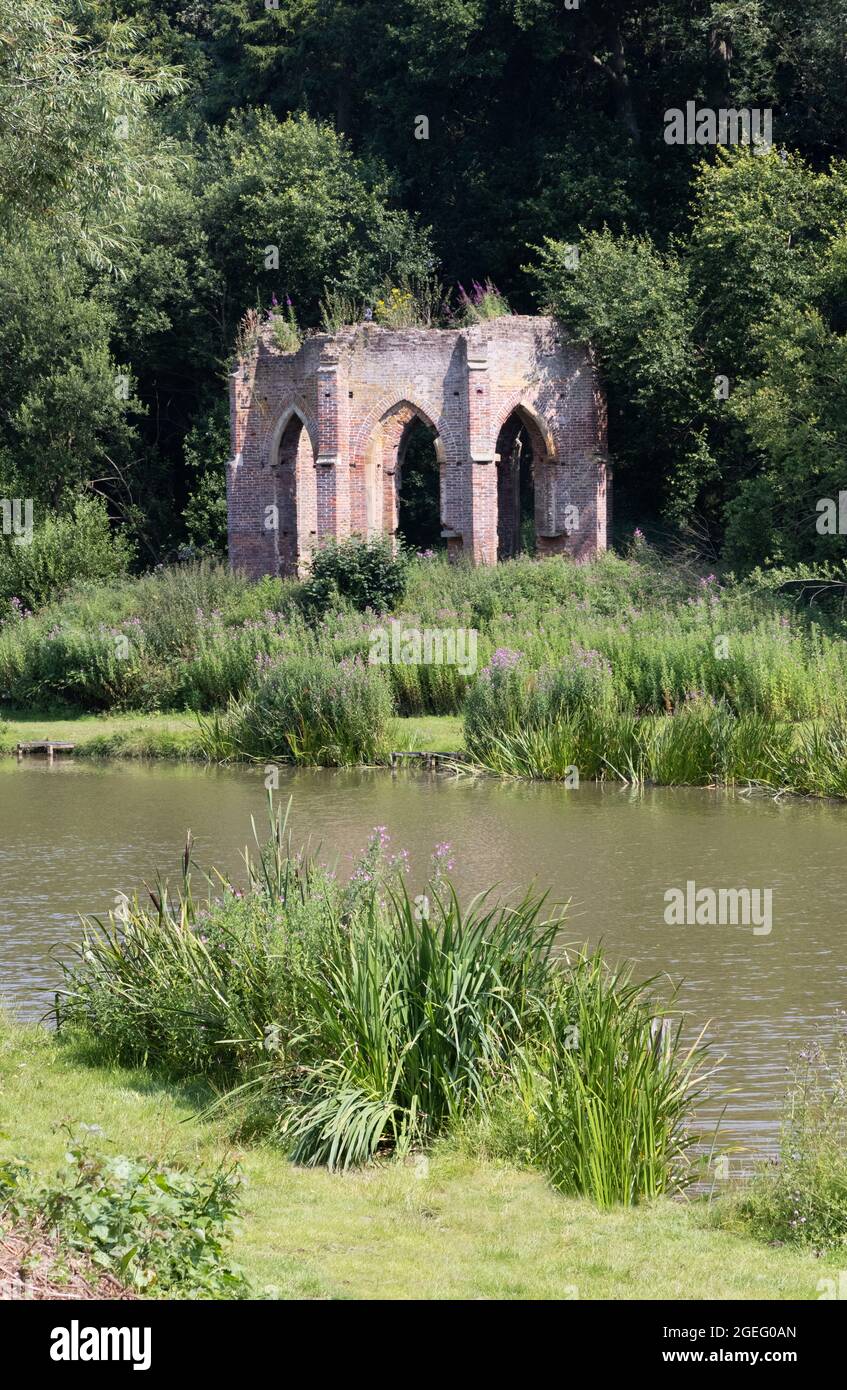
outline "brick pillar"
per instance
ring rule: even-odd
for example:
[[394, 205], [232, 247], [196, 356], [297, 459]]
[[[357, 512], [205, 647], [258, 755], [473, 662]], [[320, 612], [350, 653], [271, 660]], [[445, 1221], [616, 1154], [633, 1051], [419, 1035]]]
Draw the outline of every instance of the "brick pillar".
[[316, 461], [317, 544], [327, 538], [342, 539], [350, 535], [350, 507], [348, 417], [346, 394], [342, 389], [346, 382], [346, 374], [342, 373], [338, 351], [334, 344], [327, 344], [321, 351], [317, 372], [317, 401], [318, 453]]
[[601, 456], [601, 464], [605, 477], [605, 532], [598, 536], [598, 549], [605, 550], [611, 541], [614, 516], [613, 470], [606, 457]]
[[[471, 516], [470, 548], [474, 563], [493, 564], [497, 562], [498, 531], [497, 494], [497, 471], [491, 438], [492, 424], [491, 388], [489, 368], [488, 345], [485, 339], [469, 339], [467, 349], [467, 386]], [[464, 542], [467, 549], [468, 538], [466, 533]]]
[[269, 493], [267, 471], [261, 468], [259, 444], [259, 421], [255, 403], [256, 357], [244, 362], [230, 377], [230, 414], [232, 457], [227, 468], [228, 530], [228, 548], [231, 565], [252, 578], [276, 572], [275, 533], [265, 528], [265, 506], [274, 499]]
[[233, 569], [240, 560], [238, 538], [239, 527], [236, 517], [236, 508], [240, 479], [240, 472], [243, 468], [243, 457], [242, 452], [244, 429], [239, 400], [239, 386], [240, 372], [234, 371], [229, 375], [230, 449], [230, 459], [227, 464], [226, 477], [228, 548], [229, 566]]

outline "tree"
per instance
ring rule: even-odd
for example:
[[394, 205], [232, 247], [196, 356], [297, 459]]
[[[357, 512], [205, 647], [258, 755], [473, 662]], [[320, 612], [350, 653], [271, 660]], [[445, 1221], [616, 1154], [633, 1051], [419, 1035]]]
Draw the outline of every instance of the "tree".
[[718, 149], [713, 160], [702, 160], [694, 183], [693, 217], [687, 256], [693, 289], [702, 306], [698, 333], [717, 370], [736, 378], [749, 373], [755, 351], [754, 331], [768, 316], [775, 301], [802, 304], [808, 297], [827, 252], [828, 241], [847, 221], [847, 166], [837, 164], [824, 172], [815, 172], [802, 157], [774, 149], [759, 154], [743, 149]]
[[690, 229], [663, 253], [651, 239], [590, 232], [581, 240], [578, 269], [569, 268], [573, 256], [563, 244], [549, 240], [534, 264], [545, 302], [562, 317], [574, 337], [594, 343], [608, 391], [610, 448], [628, 497], [635, 495], [642, 516], [658, 505], [666, 523], [705, 523], [715, 546], [725, 541], [728, 559], [741, 568], [764, 561], [830, 557], [843, 553], [844, 539], [816, 531], [816, 502], [836, 495], [845, 443], [844, 333], [847, 329], [847, 283], [844, 230], [847, 225], [847, 166], [838, 162], [822, 173], [794, 154], [735, 149], [702, 160], [695, 182]]
[[0, 230], [21, 235], [31, 224], [63, 245], [70, 245], [90, 263], [109, 269], [126, 237], [126, 217], [139, 186], [151, 184], [153, 169], [164, 160], [161, 142], [152, 141], [145, 117], [151, 102], [164, 93], [179, 91], [182, 80], [173, 72], [147, 64], [135, 50], [137, 31], [127, 23], [109, 26], [101, 42], [94, 43], [71, 27], [51, 0], [0, 0]]
[[[361, 302], [389, 275], [423, 275], [432, 261], [427, 234], [404, 212], [390, 205], [391, 186], [383, 170], [353, 157], [346, 142], [330, 127], [299, 117], [280, 122], [268, 111], [246, 113], [194, 143], [185, 139], [168, 183], [151, 197], [141, 196], [135, 215], [132, 242], [122, 253], [121, 274], [106, 290], [112, 309], [114, 352], [130, 365], [145, 415], [138, 425], [144, 453], [133, 475], [133, 501], [144, 498], [143, 513], [135, 517], [135, 527], [153, 549], [172, 551], [181, 544], [183, 513], [195, 545], [209, 526], [208, 541], [220, 543], [222, 442], [210, 443], [207, 427], [226, 413], [226, 376], [237, 326], [246, 309], [291, 297], [302, 325], [319, 323], [321, 297], [333, 285]], [[209, 443], [216, 471], [206, 478], [193, 441]], [[221, 442], [226, 431], [218, 422], [212, 433]]]
[[227, 543], [226, 465], [230, 452], [228, 399], [213, 402], [206, 417], [197, 419], [186, 437], [184, 448], [186, 466], [192, 483], [191, 494], [184, 513], [187, 536], [192, 547], [200, 552], [225, 554]]
[[345, 140], [330, 127], [301, 115], [280, 121], [265, 109], [234, 117], [220, 133], [212, 132], [196, 170], [203, 184], [198, 190], [210, 252], [225, 278], [231, 311], [240, 315], [249, 304], [269, 304], [273, 292], [291, 297], [302, 323], [318, 323], [320, 301], [327, 288], [336, 288], [356, 298], [372, 297], [386, 278], [424, 278], [434, 263], [427, 233], [405, 212], [391, 206], [391, 180], [376, 162], [356, 160]]
[[729, 503], [726, 548], [728, 560], [743, 570], [757, 564], [840, 559], [847, 553], [844, 529], [847, 520], [837, 504], [847, 485], [844, 462], [847, 451], [847, 238], [841, 237], [831, 242], [810, 303], [800, 306], [788, 303], [773, 304], [769, 318], [757, 330], [757, 349], [764, 363], [762, 373], [742, 386], [734, 402], [734, 412], [745, 427], [755, 453], [756, 467], [751, 476], [741, 478]]
[[710, 374], [696, 338], [697, 306], [684, 260], [678, 250], [662, 253], [648, 237], [616, 237], [607, 230], [588, 234], [581, 240], [576, 267], [572, 246], [548, 240], [535, 262], [543, 307], [561, 317], [573, 341], [592, 343], [608, 397], [610, 450], [615, 467], [616, 511], [620, 513], [619, 487], [623, 495], [624, 513], [655, 517], [660, 512], [675, 523], [689, 519], [703, 500], [704, 489], [715, 480], [717, 465], [712, 451], [711, 434], [716, 411]]
[[137, 441], [134, 419], [139, 409], [129, 369], [115, 360], [109, 347], [114, 318], [102, 295], [92, 291], [84, 269], [69, 259], [59, 266], [51, 245], [31, 239], [26, 246], [10, 243], [0, 253], [0, 400], [0, 495], [33, 499], [40, 508], [55, 509], [81, 488], [93, 484], [105, 492], [122, 493], [136, 453]]

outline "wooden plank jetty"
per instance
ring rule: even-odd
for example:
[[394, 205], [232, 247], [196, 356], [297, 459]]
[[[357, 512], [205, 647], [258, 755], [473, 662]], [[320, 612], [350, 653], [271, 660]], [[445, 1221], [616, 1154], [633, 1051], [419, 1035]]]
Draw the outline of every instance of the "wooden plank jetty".
[[75, 745], [69, 742], [48, 740], [23, 743], [19, 743], [16, 750], [18, 761], [26, 755], [33, 755], [42, 754], [46, 755], [48, 762], [53, 762], [55, 754], [73, 752]]
[[392, 768], [398, 767], [402, 759], [419, 760], [425, 769], [432, 770], [443, 764], [453, 764], [467, 761], [466, 754], [459, 752], [437, 752], [409, 750], [405, 751], [395, 751], [390, 754], [390, 763]]

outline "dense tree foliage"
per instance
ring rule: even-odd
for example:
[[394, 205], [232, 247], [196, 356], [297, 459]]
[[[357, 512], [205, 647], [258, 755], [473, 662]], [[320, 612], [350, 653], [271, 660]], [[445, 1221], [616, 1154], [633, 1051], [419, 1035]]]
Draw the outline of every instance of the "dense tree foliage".
[[583, 239], [578, 267], [570, 269], [567, 245], [548, 238], [536, 263], [549, 305], [565, 319], [574, 337], [593, 340], [610, 392], [610, 430], [628, 517], [650, 514], [651, 506], [675, 523], [699, 522], [698, 535], [739, 566], [841, 554], [838, 536], [822, 539], [817, 530], [816, 501], [839, 487], [838, 421], [847, 405], [847, 389], [835, 366], [845, 347], [844, 229], [847, 224], [847, 166], [839, 162], [817, 174], [796, 154], [723, 150], [698, 170], [688, 226], [662, 250], [647, 234], [636, 238], [589, 232]]
[[[243, 311], [290, 297], [301, 328], [318, 325], [327, 293], [363, 305], [385, 284], [492, 277], [518, 311], [550, 306], [596, 347], [610, 397], [610, 433], [620, 525], [691, 530], [736, 566], [843, 554], [843, 538], [815, 527], [817, 501], [838, 494], [847, 415], [844, 372], [847, 165], [846, 0], [579, 0], [393, 0], [0, 0], [0, 496], [31, 496], [42, 510], [70, 507], [79, 491], [98, 491], [135, 541], [140, 563], [222, 543], [222, 465], [228, 453], [224, 376]], [[768, 154], [665, 143], [665, 112], [688, 103], [772, 109], [776, 148]], [[576, 269], [565, 247], [581, 249]]]
[[115, 329], [115, 313], [76, 261], [58, 262], [51, 242], [29, 238], [24, 245], [10, 241], [0, 253], [0, 434], [0, 490], [4, 496], [28, 497], [44, 508], [55, 508], [82, 485], [93, 480], [115, 482], [131, 466], [138, 443], [132, 419], [138, 404], [133, 395], [128, 371], [121, 372], [110, 346]]
[[76, 31], [50, 0], [0, 0], [0, 226], [8, 234], [15, 227], [21, 235], [33, 224], [64, 245], [74, 242], [79, 253], [101, 267], [108, 267], [126, 239], [133, 194], [142, 180], [151, 191], [171, 146], [158, 131], [153, 134], [145, 116], [156, 97], [179, 92], [184, 85], [178, 74], [142, 59], [139, 49], [140, 31], [130, 23], [103, 23], [96, 42]]

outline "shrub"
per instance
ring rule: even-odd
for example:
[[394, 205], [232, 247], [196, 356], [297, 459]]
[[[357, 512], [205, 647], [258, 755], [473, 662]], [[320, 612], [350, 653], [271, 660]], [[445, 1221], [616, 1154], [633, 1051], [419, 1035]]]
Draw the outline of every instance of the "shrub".
[[197, 554], [225, 557], [227, 549], [227, 531], [226, 464], [230, 454], [228, 403], [219, 401], [194, 421], [183, 442], [183, 453], [191, 493], [183, 512], [189, 547]]
[[378, 613], [388, 612], [402, 599], [407, 579], [408, 557], [401, 549], [396, 551], [387, 536], [364, 541], [355, 537], [342, 542], [331, 542], [314, 553], [310, 578], [303, 586], [303, 598], [306, 606], [319, 615], [327, 611], [336, 595], [349, 602], [360, 611], [371, 609]]
[[[129, 624], [112, 627], [101, 624], [94, 628], [57, 627], [46, 630], [34, 622], [26, 621], [13, 644], [0, 638], [0, 670], [4, 678], [3, 695], [21, 705], [50, 706], [58, 702], [75, 703], [90, 711], [131, 706], [144, 708], [148, 703], [146, 653], [142, 636]], [[164, 682], [159, 680], [154, 700], [162, 695]]]
[[716, 1217], [723, 1224], [740, 1225], [763, 1240], [808, 1245], [820, 1250], [843, 1249], [847, 1243], [847, 1034], [842, 1013], [838, 1018], [834, 1040], [828, 1046], [815, 1039], [794, 1055], [791, 1080], [785, 1104], [778, 1160], [717, 1208]]
[[111, 529], [105, 505], [100, 498], [78, 497], [69, 511], [47, 517], [34, 531], [31, 543], [21, 545], [12, 537], [0, 536], [0, 619], [15, 615], [12, 600], [17, 600], [19, 608], [34, 610], [71, 584], [84, 580], [105, 580], [126, 573], [132, 558], [132, 547], [122, 533]]
[[230, 708], [225, 718], [214, 726], [206, 726], [209, 754], [218, 757], [275, 758], [319, 766], [345, 766], [386, 760], [389, 724], [393, 711], [389, 687], [382, 673], [358, 658], [337, 662], [312, 655], [292, 657], [273, 667], [259, 681], [254, 691]]
[[226, 1246], [238, 1204], [239, 1173], [235, 1167], [221, 1167], [207, 1174], [148, 1159], [100, 1155], [78, 1140], [68, 1128], [67, 1170], [54, 1185], [28, 1188], [24, 1169], [7, 1176], [3, 1195], [17, 1222], [45, 1223], [58, 1231], [64, 1248], [76, 1251], [146, 1296], [225, 1299], [250, 1296], [247, 1281], [239, 1269], [226, 1261]]

